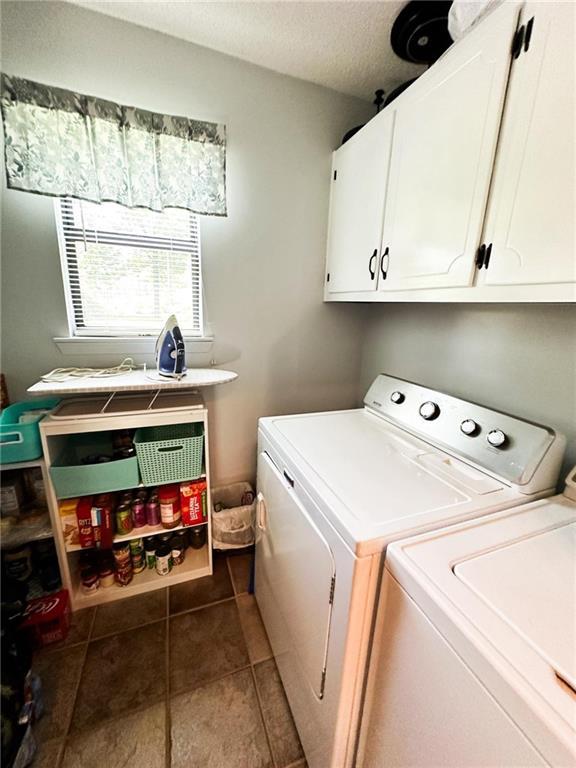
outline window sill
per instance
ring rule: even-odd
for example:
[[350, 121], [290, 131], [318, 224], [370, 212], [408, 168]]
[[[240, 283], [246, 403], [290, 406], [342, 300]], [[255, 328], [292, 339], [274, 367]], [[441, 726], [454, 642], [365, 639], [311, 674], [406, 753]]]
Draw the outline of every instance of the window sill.
[[[73, 337], [55, 337], [53, 340], [61, 354], [69, 356], [102, 355], [145, 356], [154, 356], [156, 341], [156, 337], [151, 336], [133, 337], [105, 337], [75, 336]], [[200, 337], [184, 337], [187, 354], [210, 354], [214, 341], [214, 336], [208, 336]]]

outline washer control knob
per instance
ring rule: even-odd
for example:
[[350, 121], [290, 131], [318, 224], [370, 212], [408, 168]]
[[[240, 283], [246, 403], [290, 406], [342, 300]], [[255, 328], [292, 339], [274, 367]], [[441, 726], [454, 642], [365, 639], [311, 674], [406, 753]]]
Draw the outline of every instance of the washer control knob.
[[437, 418], [440, 414], [440, 410], [439, 406], [435, 403], [431, 401], [428, 401], [423, 403], [420, 407], [419, 412], [422, 417], [426, 420], [433, 420]]
[[403, 403], [405, 399], [405, 395], [399, 391], [395, 391], [390, 395], [390, 400], [395, 404], [399, 404]]
[[478, 434], [480, 428], [478, 424], [474, 420], [470, 419], [465, 419], [467, 420], [462, 421], [460, 427], [461, 432], [468, 436], [474, 436]]
[[505, 446], [508, 441], [506, 434], [500, 429], [496, 429], [490, 431], [487, 436], [487, 440], [490, 445], [497, 448], [501, 448]]

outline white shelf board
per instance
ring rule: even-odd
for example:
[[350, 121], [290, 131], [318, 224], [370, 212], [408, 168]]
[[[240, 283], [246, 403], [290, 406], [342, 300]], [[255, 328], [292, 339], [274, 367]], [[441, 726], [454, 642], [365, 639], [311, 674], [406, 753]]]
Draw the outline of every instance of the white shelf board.
[[228, 383], [236, 379], [238, 374], [234, 372], [215, 368], [203, 369], [191, 369], [180, 379], [160, 378], [155, 371], [134, 370], [128, 373], [114, 376], [83, 378], [73, 378], [60, 382], [46, 382], [40, 381], [26, 390], [32, 395], [39, 396], [54, 395], [65, 396], [73, 394], [85, 394], [98, 393], [182, 390]]
[[[129, 534], [119, 535], [115, 535], [113, 542], [115, 544], [136, 539], [159, 535], [165, 533], [175, 533], [203, 526], [207, 524], [207, 520], [200, 523], [185, 526], [182, 524], [170, 529], [165, 528], [161, 525], [157, 526], [145, 526], [138, 528], [134, 528]], [[82, 551], [89, 551], [95, 547], [82, 547], [79, 545], [67, 545], [66, 548], [67, 553], [72, 553]]]
[[4, 463], [0, 464], [0, 471], [21, 470], [29, 468], [34, 468], [38, 467], [42, 468], [44, 465], [44, 461], [42, 457], [37, 459], [28, 461], [11, 463]]
[[152, 489], [159, 488], [165, 485], [171, 485], [191, 482], [192, 483], [207, 479], [205, 468], [204, 466], [201, 475], [190, 477], [184, 480], [168, 480], [162, 483], [158, 482], [148, 485], [141, 482], [136, 486], [131, 485], [125, 488], [101, 490], [96, 493], [88, 494], [78, 494], [70, 496], [59, 496], [55, 494], [58, 501], [65, 501], [72, 498], [80, 498], [83, 496], [97, 496], [101, 494], [111, 493], [114, 494], [121, 494], [126, 491], [134, 491], [140, 488]]
[[46, 520], [40, 524], [36, 525], [17, 523], [12, 525], [2, 532], [1, 539], [1, 549], [9, 549], [19, 547], [31, 542], [54, 538], [53, 530], [51, 525], [48, 511], [46, 511]]
[[147, 569], [138, 574], [134, 575], [133, 580], [129, 585], [122, 587], [116, 585], [106, 588], [101, 587], [96, 593], [89, 595], [83, 594], [78, 584], [72, 596], [74, 610], [97, 605], [145, 593], [157, 589], [210, 575], [211, 573], [208, 544], [201, 549], [195, 550], [190, 547], [186, 549], [185, 563], [174, 567], [170, 574], [163, 576], [158, 575], [155, 570]]

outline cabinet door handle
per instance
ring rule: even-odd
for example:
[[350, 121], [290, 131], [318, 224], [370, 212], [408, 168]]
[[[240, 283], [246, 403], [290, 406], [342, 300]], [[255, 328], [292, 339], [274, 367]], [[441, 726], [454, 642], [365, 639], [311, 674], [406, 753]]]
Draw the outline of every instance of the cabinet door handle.
[[372, 280], [374, 280], [376, 273], [376, 269], [375, 265], [377, 257], [377, 249], [375, 249], [372, 254], [369, 261], [369, 269], [370, 275]]
[[484, 269], [488, 269], [489, 264], [491, 256], [492, 246], [491, 242], [487, 247], [485, 256], [484, 261]]
[[[382, 278], [384, 281], [387, 277], [388, 263], [389, 251], [389, 247], [386, 247], [382, 255], [380, 265], [380, 269], [382, 276]], [[386, 262], [386, 269], [383, 267]]]
[[481, 269], [484, 263], [484, 259], [486, 248], [485, 244], [482, 244], [478, 249], [475, 260], [475, 264], [478, 269]]
[[516, 32], [513, 39], [512, 51], [512, 55], [514, 59], [518, 59], [521, 53], [523, 44], [524, 43], [525, 27], [521, 25]]

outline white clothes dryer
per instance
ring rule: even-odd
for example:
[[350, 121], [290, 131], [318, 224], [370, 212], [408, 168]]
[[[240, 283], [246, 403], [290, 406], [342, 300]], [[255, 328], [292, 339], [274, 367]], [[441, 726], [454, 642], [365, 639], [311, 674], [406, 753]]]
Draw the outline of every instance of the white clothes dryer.
[[393, 541], [451, 525], [551, 495], [555, 490], [566, 441], [554, 430], [390, 376], [380, 374], [369, 389], [363, 409], [260, 419], [259, 429], [258, 488], [255, 593], [310, 768], [348, 768], [356, 763], [360, 724], [386, 547]]

